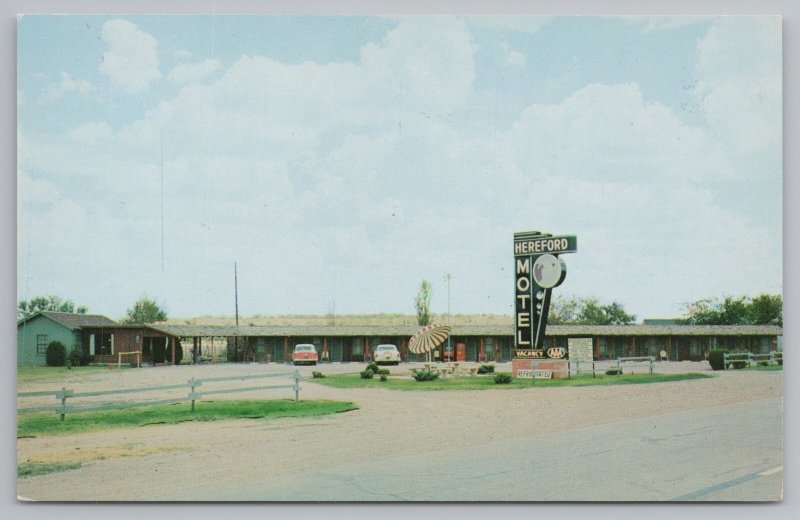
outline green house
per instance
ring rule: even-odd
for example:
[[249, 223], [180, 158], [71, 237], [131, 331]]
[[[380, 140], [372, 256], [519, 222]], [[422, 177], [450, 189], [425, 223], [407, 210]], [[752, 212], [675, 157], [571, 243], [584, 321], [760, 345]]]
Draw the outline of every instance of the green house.
[[17, 322], [17, 366], [41, 366], [46, 365], [45, 353], [48, 345], [55, 340], [61, 342], [69, 352], [75, 344], [82, 344], [81, 327], [112, 325], [117, 323], [104, 316], [46, 311], [41, 311]]

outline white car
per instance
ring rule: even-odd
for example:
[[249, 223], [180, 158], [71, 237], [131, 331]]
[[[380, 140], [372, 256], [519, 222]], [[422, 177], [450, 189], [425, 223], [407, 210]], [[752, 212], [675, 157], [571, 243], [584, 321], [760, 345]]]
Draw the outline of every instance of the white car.
[[401, 361], [399, 352], [396, 346], [391, 344], [382, 344], [376, 346], [373, 356], [373, 361], [377, 364], [392, 364], [397, 365]]

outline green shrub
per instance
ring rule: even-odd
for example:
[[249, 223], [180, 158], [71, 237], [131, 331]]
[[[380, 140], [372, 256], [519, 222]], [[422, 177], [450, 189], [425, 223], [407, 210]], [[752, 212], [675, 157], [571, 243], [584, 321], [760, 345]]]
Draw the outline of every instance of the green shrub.
[[177, 344], [175, 347], [175, 363], [176, 365], [181, 363], [183, 356], [183, 349], [181, 345]]
[[367, 365], [367, 370], [370, 370], [375, 374], [379, 372], [379, 367], [376, 362], [372, 362]]
[[360, 375], [361, 379], [372, 379], [374, 375], [373, 371], [369, 369], [366, 370], [361, 372], [360, 371]]
[[427, 369], [418, 370], [412, 371], [412, 376], [417, 382], [432, 381], [438, 379], [439, 375], [438, 371], [434, 371]]
[[387, 380], [388, 379], [386, 374], [380, 374], [380, 381], [382, 382], [386, 382]]
[[782, 357], [777, 359], [777, 362], [779, 366], [782, 366]]
[[725, 370], [724, 361], [724, 354], [729, 353], [729, 350], [721, 349], [709, 350], [708, 360], [712, 370]]
[[512, 380], [512, 378], [510, 374], [495, 374], [494, 376], [494, 380], [495, 384], [510, 384]]
[[389, 375], [390, 373], [391, 372], [387, 369], [380, 369], [375, 372], [378, 375]]
[[83, 349], [81, 345], [77, 344], [73, 346], [73, 347], [68, 356], [69, 366], [84, 366], [88, 365], [89, 361], [89, 357]]
[[53, 341], [48, 346], [46, 350], [46, 364], [49, 366], [60, 367], [65, 365], [67, 357], [65, 345], [58, 341]]
[[759, 361], [758, 364], [760, 366], [769, 366], [769, 361]]
[[485, 365], [481, 365], [478, 369], [478, 374], [483, 374], [494, 373], [494, 365], [484, 364]]
[[730, 362], [731, 367], [735, 369], [741, 369], [745, 368], [748, 364], [748, 362], [743, 360], [736, 360]]
[[613, 367], [615, 368], [610, 368], [605, 371], [606, 376], [607, 375], [621, 375], [623, 371], [619, 368]]
[[312, 371], [312, 377], [315, 379], [321, 378], [325, 378], [326, 376], [322, 373], [318, 371]]

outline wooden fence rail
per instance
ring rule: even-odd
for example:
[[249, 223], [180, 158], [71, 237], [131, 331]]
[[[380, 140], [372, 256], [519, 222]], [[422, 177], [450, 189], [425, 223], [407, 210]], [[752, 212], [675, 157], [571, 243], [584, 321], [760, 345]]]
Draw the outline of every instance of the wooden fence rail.
[[653, 368], [655, 357], [653, 356], [647, 356], [643, 357], [625, 357], [617, 358], [617, 365], [618, 375], [622, 375], [622, 363], [625, 362], [643, 363], [647, 363], [649, 367], [649, 373], [653, 375]]
[[[300, 381], [300, 376], [298, 371], [269, 374], [247, 375], [197, 379], [193, 378], [182, 384], [154, 386], [102, 391], [77, 392], [66, 388], [56, 391], [17, 392], [17, 398], [53, 396], [61, 402], [50, 405], [18, 408], [17, 413], [24, 413], [44, 411], [53, 411], [60, 416], [60, 420], [64, 421], [67, 412], [71, 413], [148, 406], [158, 404], [172, 404], [182, 402], [191, 401], [191, 411], [195, 412], [195, 401], [200, 400], [205, 395], [246, 392], [257, 390], [290, 388], [294, 390], [295, 401], [299, 401]], [[113, 403], [84, 407], [79, 407], [67, 405], [67, 399], [148, 392], [179, 389], [189, 387], [188, 395], [174, 398], [128, 402]], [[275, 385], [264, 385], [244, 387], [195, 391], [202, 383], [270, 378], [274, 377], [290, 377], [294, 380], [291, 384]]]
[[782, 352], [774, 352], [761, 354], [757, 354], [750, 352], [732, 352], [723, 354], [724, 362], [723, 367], [726, 369], [730, 368], [733, 363], [739, 362], [743, 362], [747, 364], [747, 367], [751, 367], [755, 363], [765, 361], [769, 364], [779, 364], [779, 359], [782, 363]]

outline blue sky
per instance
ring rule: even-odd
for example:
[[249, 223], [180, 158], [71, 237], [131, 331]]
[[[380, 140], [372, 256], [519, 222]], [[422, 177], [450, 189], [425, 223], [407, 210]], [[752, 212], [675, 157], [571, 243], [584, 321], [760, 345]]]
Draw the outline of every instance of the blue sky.
[[781, 26], [779, 17], [658, 17], [76, 16], [24, 16], [18, 23], [18, 299], [54, 293], [116, 319], [144, 292], [162, 304], [171, 316], [230, 315], [233, 310], [232, 263], [239, 262], [241, 313], [250, 314], [385, 312], [413, 312], [413, 299], [422, 278], [434, 282], [434, 311], [447, 310], [445, 274], [452, 274], [452, 312], [513, 312], [512, 234], [533, 229], [578, 236], [579, 252], [566, 257], [568, 276], [556, 294], [599, 297], [603, 302], [618, 301], [640, 318], [680, 316], [684, 303], [704, 297], [782, 292]]

